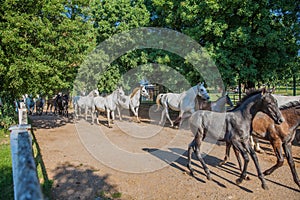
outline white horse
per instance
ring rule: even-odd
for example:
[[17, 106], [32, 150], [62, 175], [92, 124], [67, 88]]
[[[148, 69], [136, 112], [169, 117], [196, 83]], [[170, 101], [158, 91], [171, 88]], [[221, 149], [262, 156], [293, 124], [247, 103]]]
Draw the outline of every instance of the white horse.
[[85, 120], [87, 120], [87, 113], [89, 109], [91, 112], [92, 122], [91, 124], [95, 123], [94, 122], [95, 105], [94, 104], [94, 97], [99, 96], [99, 93], [97, 89], [94, 89], [96, 90], [92, 90], [87, 96], [75, 96], [73, 99], [73, 104], [75, 116], [75, 120], [78, 119], [78, 115], [81, 113], [81, 109], [83, 109], [85, 112]]
[[118, 101], [117, 105], [117, 109], [120, 121], [121, 119], [122, 121], [122, 116], [121, 112], [122, 108], [127, 109], [127, 110], [131, 109], [131, 110], [136, 118], [136, 119], [139, 124], [140, 120], [138, 116], [138, 112], [140, 103], [140, 97], [141, 95], [147, 98], [149, 97], [148, 91], [146, 90], [145, 86], [141, 86], [143, 87], [136, 87], [133, 91], [129, 96], [125, 95], [120, 99]]
[[[169, 93], [159, 94], [157, 97], [156, 101], [158, 108], [157, 106], [156, 112], [157, 110], [158, 112], [160, 104], [163, 108], [163, 110], [161, 115], [161, 119], [159, 123], [160, 125], [164, 122], [163, 121], [165, 114], [171, 125], [171, 127], [174, 127], [174, 124], [179, 123], [179, 128], [182, 122], [182, 119], [189, 117], [190, 115], [191, 114], [195, 112], [195, 100], [197, 96], [198, 95], [202, 97], [203, 99], [207, 100], [210, 98], [205, 87], [204, 88], [204, 83], [200, 83], [181, 93]], [[177, 119], [173, 122], [170, 118], [168, 110], [168, 108], [169, 108], [175, 111], [179, 111], [179, 115]], [[184, 116], [185, 113], [189, 113], [189, 115]]]
[[[112, 124], [115, 119], [115, 110], [116, 110], [119, 99], [123, 98], [124, 95], [125, 97], [122, 87], [120, 87], [117, 89], [111, 94], [105, 97], [99, 96], [95, 97], [94, 99], [94, 103], [96, 110], [100, 112], [105, 112], [105, 110], [107, 114], [108, 126], [109, 127], [111, 127], [111, 122], [110, 115], [112, 118]], [[97, 119], [97, 124], [99, 124], [99, 121], [97, 116], [96, 121]]]
[[[290, 102], [295, 101], [300, 101], [300, 96], [288, 96], [272, 94], [272, 96], [274, 96], [277, 101], [278, 105], [278, 107], [280, 107]], [[251, 135], [250, 139], [251, 145], [255, 150], [256, 151], [262, 153], [264, 152], [264, 150], [260, 148], [259, 141], [258, 143], [258, 138], [253, 138]]]

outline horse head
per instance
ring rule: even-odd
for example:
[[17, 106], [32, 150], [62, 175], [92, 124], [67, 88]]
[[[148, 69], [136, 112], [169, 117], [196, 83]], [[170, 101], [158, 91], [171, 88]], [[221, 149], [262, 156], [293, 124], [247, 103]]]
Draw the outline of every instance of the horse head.
[[118, 97], [122, 97], [125, 96], [125, 93], [122, 87], [118, 87], [117, 91], [116, 89], [118, 96]]
[[267, 92], [265, 88], [262, 90], [261, 105], [260, 109], [268, 115], [274, 120], [276, 124], [281, 124], [284, 120], [281, 113], [279, 108], [278, 105], [277, 100], [272, 96], [270, 92]]
[[199, 83], [197, 86], [197, 94], [201, 97], [206, 100], [209, 100], [210, 98], [210, 96], [209, 96], [207, 91], [205, 87], [204, 88], [204, 83]]
[[148, 92], [149, 91], [147, 91], [145, 86], [142, 86], [140, 90], [141, 90], [141, 95], [147, 98], [150, 96]]
[[95, 89], [91, 91], [88, 95], [90, 97], [95, 97], [99, 96], [99, 92], [98, 89]]

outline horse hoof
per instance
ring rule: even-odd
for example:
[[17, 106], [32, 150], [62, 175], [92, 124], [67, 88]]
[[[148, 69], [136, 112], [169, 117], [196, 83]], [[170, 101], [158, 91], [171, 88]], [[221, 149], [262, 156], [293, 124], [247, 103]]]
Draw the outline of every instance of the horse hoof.
[[236, 180], [236, 184], [238, 185], [242, 183], [243, 179], [239, 178]]
[[261, 149], [257, 149], [255, 150], [257, 153], [264, 154], [265, 152], [265, 151]]
[[270, 172], [266, 170], [266, 171], [262, 173], [266, 176], [272, 174]]
[[190, 172], [190, 175], [194, 177], [194, 171], [192, 169]]
[[245, 180], [249, 181], [250, 179], [251, 178], [247, 175], [245, 178]]
[[212, 179], [210, 175], [207, 175], [207, 178], [210, 182]]
[[265, 190], [269, 190], [268, 186], [266, 184], [262, 184], [262, 188]]
[[222, 165], [226, 164], [226, 161], [221, 161], [218, 165], [218, 166], [222, 166]]

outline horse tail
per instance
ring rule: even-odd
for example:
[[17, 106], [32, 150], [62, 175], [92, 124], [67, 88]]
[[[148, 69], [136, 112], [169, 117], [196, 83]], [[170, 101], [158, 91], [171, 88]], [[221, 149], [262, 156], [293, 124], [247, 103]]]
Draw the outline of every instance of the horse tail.
[[162, 95], [163, 97], [163, 94], [159, 94], [156, 99], [157, 109], [153, 112], [155, 112], [159, 111], [161, 103], [161, 100], [160, 102]]

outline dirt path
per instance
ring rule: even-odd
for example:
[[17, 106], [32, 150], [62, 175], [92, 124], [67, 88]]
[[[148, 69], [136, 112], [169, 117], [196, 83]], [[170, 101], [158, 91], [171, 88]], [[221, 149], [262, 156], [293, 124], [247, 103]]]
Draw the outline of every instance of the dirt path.
[[[294, 182], [288, 165], [286, 161], [282, 167], [266, 178], [269, 190], [262, 190], [253, 162], [249, 163], [249, 172], [251, 180], [245, 181], [238, 187], [234, 182], [238, 178], [239, 172], [234, 156], [229, 163], [223, 167], [216, 166], [224, 156], [224, 145], [216, 146], [205, 158], [213, 175], [213, 181], [207, 181], [203, 170], [195, 160], [193, 165], [196, 170], [196, 177], [189, 176], [186, 166], [187, 161], [185, 152], [188, 144], [192, 139], [192, 135], [187, 131], [179, 131], [166, 127], [160, 130], [160, 134], [149, 137], [147, 130], [153, 130], [158, 126], [145, 121], [139, 124], [126, 122], [120, 122], [110, 129], [103, 125], [86, 125], [84, 121], [81, 127], [76, 126], [71, 119], [60, 118], [56, 116], [32, 116], [33, 124], [36, 128], [35, 135], [38, 142], [49, 178], [53, 180], [53, 199], [107, 199], [111, 198], [120, 199], [220, 199], [300, 199], [300, 190]], [[262, 145], [266, 153], [258, 155], [262, 171], [275, 164], [276, 159], [270, 145], [266, 143]], [[122, 154], [116, 154], [105, 148], [104, 140], [100, 140], [101, 137], [108, 139], [116, 146], [127, 152], [146, 155], [141, 160], [123, 156]], [[297, 170], [300, 174], [300, 146], [293, 146], [293, 154]], [[140, 134], [147, 136], [132, 140], [137, 137], [129, 134]], [[150, 167], [134, 169], [135, 166], [143, 166], [143, 163]], [[158, 165], [162, 165], [161, 169], [149, 170]], [[136, 171], [151, 171], [141, 173], [127, 172], [131, 170]], [[109, 154], [109, 160], [102, 162], [98, 159], [106, 158]], [[176, 155], [178, 160], [169, 163]], [[174, 143], [169, 145], [170, 137]], [[126, 170], [117, 170], [121, 167]], [[174, 140], [174, 135], [178, 136]]]

